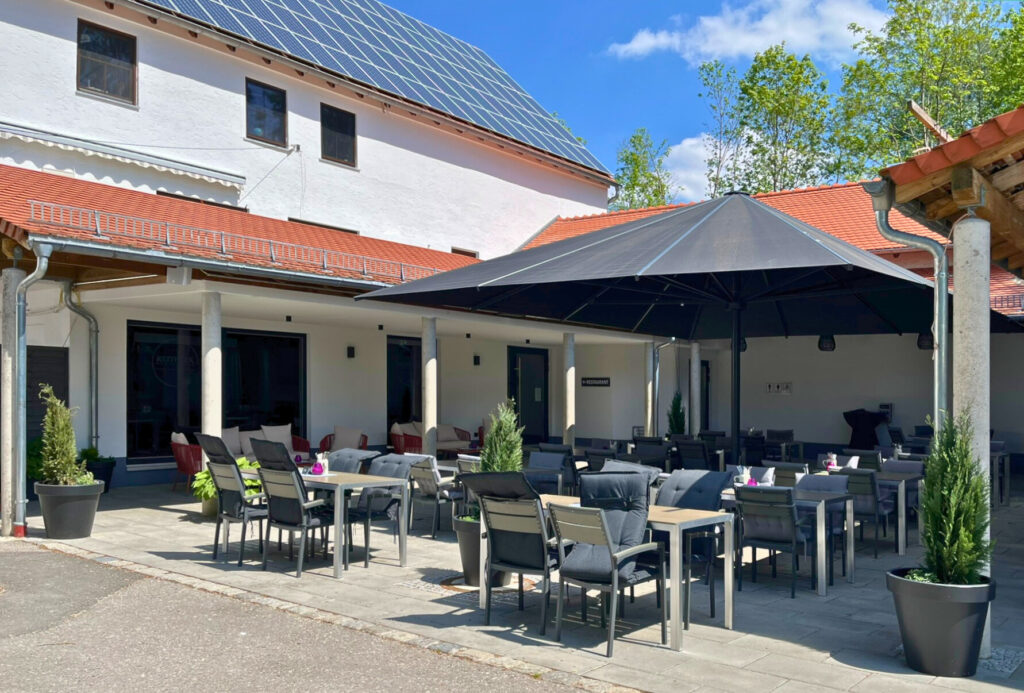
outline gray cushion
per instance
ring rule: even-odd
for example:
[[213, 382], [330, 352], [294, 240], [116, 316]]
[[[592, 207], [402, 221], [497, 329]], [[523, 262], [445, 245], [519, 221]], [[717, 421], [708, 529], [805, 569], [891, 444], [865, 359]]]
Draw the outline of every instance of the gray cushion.
[[706, 510], [718, 510], [721, 506], [721, 493], [730, 483], [732, 476], [729, 472], [713, 472], [702, 470], [677, 470], [672, 473], [659, 490], [656, 501], [658, 505]]
[[340, 472], [359, 473], [366, 462], [380, 455], [380, 453], [376, 451], [347, 448], [331, 452], [328, 456], [328, 467], [331, 472]]

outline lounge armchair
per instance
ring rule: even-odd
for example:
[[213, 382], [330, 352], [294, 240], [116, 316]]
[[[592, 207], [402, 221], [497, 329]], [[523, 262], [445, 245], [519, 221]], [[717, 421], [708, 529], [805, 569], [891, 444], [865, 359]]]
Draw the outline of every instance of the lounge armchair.
[[202, 468], [202, 448], [198, 445], [189, 444], [186, 435], [182, 433], [171, 433], [171, 448], [177, 467], [177, 472], [171, 491], [175, 490], [181, 475], [186, 476], [186, 487], [190, 492], [193, 478]]
[[[397, 454], [413, 453], [421, 453], [423, 448], [423, 427], [421, 422], [399, 423], [392, 424], [389, 435], [392, 447]], [[437, 453], [446, 452], [453, 453], [458, 450], [470, 448], [471, 436], [469, 431], [447, 424], [437, 424]]]
[[242, 431], [238, 426], [222, 429], [221, 439], [231, 454], [235, 459], [242, 457], [255, 461], [256, 457], [251, 444], [252, 439], [269, 440], [282, 443], [289, 452], [290, 458], [294, 461], [296, 456], [300, 457], [300, 464], [310, 464], [310, 445], [309, 441], [292, 433], [292, 427], [289, 423], [281, 426], [263, 426], [259, 429]]
[[332, 452], [344, 449], [355, 449], [366, 450], [368, 446], [368, 436], [358, 429], [335, 425], [334, 432], [323, 437], [320, 442], [318, 452]]

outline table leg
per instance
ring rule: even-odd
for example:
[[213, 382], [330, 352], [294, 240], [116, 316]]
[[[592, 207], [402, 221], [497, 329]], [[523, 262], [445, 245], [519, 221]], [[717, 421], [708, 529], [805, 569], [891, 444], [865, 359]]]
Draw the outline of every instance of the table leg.
[[719, 466], [720, 473], [725, 471], [725, 450], [719, 450], [717, 451]]
[[827, 596], [827, 561], [825, 510], [825, 503], [822, 501], [816, 504], [815, 512], [816, 526], [815, 530], [816, 540], [816, 554], [815, 558], [817, 575], [817, 593], [821, 596]]
[[926, 480], [923, 478], [917, 481], [917, 499], [916, 516], [918, 528], [918, 545], [923, 545], [924, 528], [924, 524], [922, 516], [921, 507]]
[[347, 551], [345, 532], [343, 507], [344, 505], [344, 490], [340, 488], [336, 488], [334, 493], [335, 503], [334, 513], [335, 517], [335, 550], [333, 560], [333, 577], [340, 580], [342, 576], [342, 554]]
[[479, 573], [478, 571], [480, 585], [478, 589], [478, 605], [481, 609], [486, 607], [486, 592], [484, 588], [486, 576], [486, 568], [488, 551], [488, 547], [486, 539], [486, 530], [482, 513], [479, 522], [480, 531], [479, 562]]
[[898, 499], [897, 516], [897, 525], [898, 555], [905, 555], [907, 547], [907, 518], [906, 495], [906, 481], [901, 480], [898, 485], [898, 489], [897, 493]]
[[850, 583], [854, 583], [855, 579], [854, 574], [854, 567], [855, 563], [854, 558], [855, 548], [854, 537], [855, 527], [854, 503], [852, 498], [845, 501], [846, 511], [845, 554], [845, 564], [847, 580]]
[[666, 581], [669, 591], [670, 647], [676, 651], [680, 651], [682, 646], [682, 590], [683, 568], [684, 562], [680, 528], [676, 525], [670, 529], [669, 553], [672, 564], [670, 571], [671, 575], [671, 580]]
[[734, 565], [735, 557], [734, 538], [734, 520], [730, 520], [724, 523], [724, 579], [725, 605], [724, 624], [727, 629], [733, 629], [733, 605], [735, 574]]
[[1007, 452], [1001, 455], [1003, 462], [1003, 483], [1001, 488], [1003, 495], [1003, 505], [1010, 505], [1010, 473], [1011, 469], [1010, 460], [1010, 456]]
[[409, 484], [402, 484], [401, 504], [399, 518], [399, 541], [400, 567], [406, 567], [407, 561], [407, 537], [409, 525], [408, 518], [410, 499]]

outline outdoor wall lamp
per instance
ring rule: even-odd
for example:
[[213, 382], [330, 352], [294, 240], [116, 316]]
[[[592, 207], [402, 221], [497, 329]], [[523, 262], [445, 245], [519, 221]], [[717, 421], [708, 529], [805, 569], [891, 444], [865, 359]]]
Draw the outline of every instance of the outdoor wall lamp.
[[347, 346], [346, 351], [347, 358], [351, 358], [350, 359], [355, 357], [355, 347], [353, 346]]
[[818, 350], [825, 352], [833, 352], [836, 348], [836, 343], [834, 335], [820, 335], [818, 342]]
[[934, 340], [933, 335], [929, 332], [921, 332], [917, 338], [917, 347], [922, 350], [932, 350], [934, 347]]
[[479, 366], [481, 362], [480, 356], [478, 354], [474, 354], [473, 357], [473, 365], [475, 366]]
[[739, 346], [739, 350], [741, 353], [746, 351], [747, 349], [747, 343], [745, 338], [741, 338], [740, 341]]

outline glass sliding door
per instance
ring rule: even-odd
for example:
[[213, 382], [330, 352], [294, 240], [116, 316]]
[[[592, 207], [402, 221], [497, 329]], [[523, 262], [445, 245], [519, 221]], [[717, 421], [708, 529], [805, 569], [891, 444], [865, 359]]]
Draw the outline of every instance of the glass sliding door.
[[404, 423], [412, 421], [422, 421], [422, 362], [421, 339], [415, 338], [388, 336], [387, 341], [387, 430], [394, 422]]

